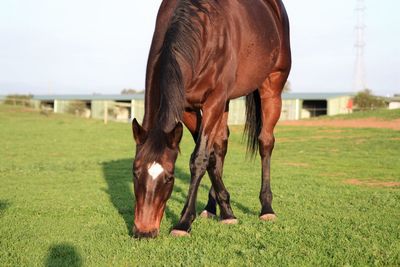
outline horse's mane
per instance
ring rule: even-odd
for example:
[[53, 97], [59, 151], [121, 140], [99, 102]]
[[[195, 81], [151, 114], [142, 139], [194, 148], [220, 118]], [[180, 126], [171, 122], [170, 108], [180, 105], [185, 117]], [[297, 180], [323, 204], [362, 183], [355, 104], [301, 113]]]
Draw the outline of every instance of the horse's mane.
[[181, 67], [178, 62], [178, 57], [190, 66], [193, 71], [197, 62], [199, 53], [198, 49], [201, 37], [201, 21], [199, 15], [200, 11], [207, 14], [207, 10], [204, 7], [204, 0], [178, 0], [178, 2], [166, 32], [163, 44], [160, 51], [157, 67], [159, 98], [160, 99], [159, 108], [156, 114], [156, 125], [165, 130], [176, 122], [181, 120], [184, 109], [185, 101], [184, 84]]
[[185, 103], [184, 83], [181, 67], [178, 62], [178, 57], [191, 67], [193, 72], [197, 63], [199, 52], [199, 44], [201, 40], [201, 20], [199, 16], [200, 13], [209, 14], [204, 5], [205, 0], [178, 0], [178, 2], [166, 32], [162, 46], [160, 50], [155, 73], [156, 77], [156, 86], [151, 89], [159, 93], [159, 105], [152, 128], [148, 130], [149, 135], [141, 150], [144, 162], [150, 162], [159, 161], [162, 154], [167, 145], [167, 134], [176, 123], [182, 119]]

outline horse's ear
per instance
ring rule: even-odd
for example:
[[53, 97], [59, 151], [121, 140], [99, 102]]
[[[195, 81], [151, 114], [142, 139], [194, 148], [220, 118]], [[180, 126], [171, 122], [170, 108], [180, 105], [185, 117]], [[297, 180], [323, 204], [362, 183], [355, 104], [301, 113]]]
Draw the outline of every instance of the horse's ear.
[[178, 122], [174, 129], [169, 133], [168, 134], [168, 146], [173, 149], [177, 148], [181, 140], [183, 132], [183, 126], [181, 122]]
[[133, 136], [137, 145], [144, 144], [145, 141], [147, 137], [147, 133], [140, 125], [135, 118], [132, 122], [132, 126]]

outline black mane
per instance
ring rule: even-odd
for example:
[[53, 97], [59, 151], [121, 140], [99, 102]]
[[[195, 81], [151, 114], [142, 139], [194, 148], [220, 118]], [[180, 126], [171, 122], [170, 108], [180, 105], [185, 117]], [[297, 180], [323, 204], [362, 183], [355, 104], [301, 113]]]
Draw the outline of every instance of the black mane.
[[164, 42], [160, 51], [158, 62], [158, 87], [160, 99], [159, 108], [156, 114], [156, 125], [165, 130], [174, 125], [176, 121], [181, 121], [184, 108], [185, 102], [184, 83], [181, 68], [177, 59], [178, 57], [187, 63], [194, 70], [198, 57], [198, 47], [201, 37], [200, 21], [199, 12], [208, 13], [203, 5], [205, 1], [201, 0], [179, 0], [168, 28], [166, 32]]
[[191, 67], [193, 72], [198, 60], [199, 49], [199, 45], [201, 38], [201, 21], [198, 13], [208, 13], [204, 6], [204, 0], [178, 0], [178, 3], [171, 19], [165, 35], [164, 41], [159, 53], [159, 57], [156, 67], [155, 81], [156, 85], [151, 88], [155, 94], [159, 94], [159, 106], [155, 116], [155, 120], [151, 129], [149, 129], [149, 135], [141, 150], [142, 158], [145, 162], [150, 162], [159, 161], [162, 154], [167, 145], [167, 133], [173, 129], [177, 121], [181, 121], [185, 105], [184, 82], [181, 67], [178, 62], [178, 57]]

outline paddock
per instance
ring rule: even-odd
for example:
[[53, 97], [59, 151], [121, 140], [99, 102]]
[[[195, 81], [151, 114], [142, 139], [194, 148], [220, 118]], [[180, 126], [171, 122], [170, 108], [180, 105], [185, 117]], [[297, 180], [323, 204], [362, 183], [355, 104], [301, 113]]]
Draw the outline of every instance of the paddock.
[[[134, 199], [131, 168], [134, 148], [129, 124], [111, 122], [106, 126], [100, 121], [59, 114], [48, 116], [28, 108], [0, 105], [0, 159], [0, 266], [246, 266], [370, 266], [400, 266], [399, 220], [400, 180], [400, 151], [400, 131], [383, 128], [338, 128], [321, 125], [310, 127], [278, 126], [276, 133], [277, 140], [272, 163], [272, 187], [278, 219], [274, 222], [259, 221], [259, 157], [255, 160], [246, 159], [246, 147], [241, 141], [243, 126], [232, 126], [224, 176], [224, 180], [231, 194], [232, 206], [239, 221], [238, 225], [221, 225], [217, 219], [196, 219], [191, 238], [176, 239], [169, 236], [170, 229], [177, 221], [188, 190], [190, 175], [188, 163], [194, 144], [191, 135], [185, 131], [175, 173], [176, 179], [172, 196], [167, 205], [159, 238], [149, 241], [132, 239], [133, 209]], [[197, 205], [199, 214], [206, 203], [210, 183], [206, 177], [201, 184]], [[380, 116], [386, 120], [400, 118], [399, 110], [369, 113], [371, 117]], [[347, 115], [353, 118], [360, 114]]]

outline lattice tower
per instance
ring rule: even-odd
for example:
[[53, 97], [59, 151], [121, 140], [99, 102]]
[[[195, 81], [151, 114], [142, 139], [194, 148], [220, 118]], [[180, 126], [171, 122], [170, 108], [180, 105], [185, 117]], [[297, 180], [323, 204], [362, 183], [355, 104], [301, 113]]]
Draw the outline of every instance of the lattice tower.
[[365, 39], [365, 31], [366, 27], [365, 22], [365, 14], [366, 8], [364, 0], [356, 0], [357, 2], [355, 10], [357, 19], [357, 22], [355, 27], [356, 37], [355, 44], [356, 54], [354, 75], [353, 88], [354, 91], [357, 92], [361, 91], [367, 88], [366, 83], [365, 65], [364, 56], [364, 52], [366, 44]]

